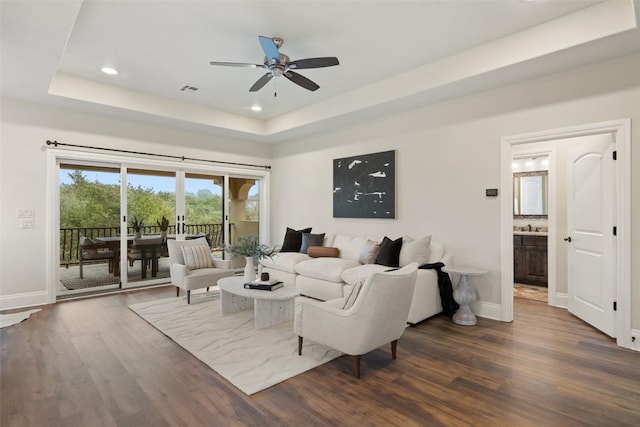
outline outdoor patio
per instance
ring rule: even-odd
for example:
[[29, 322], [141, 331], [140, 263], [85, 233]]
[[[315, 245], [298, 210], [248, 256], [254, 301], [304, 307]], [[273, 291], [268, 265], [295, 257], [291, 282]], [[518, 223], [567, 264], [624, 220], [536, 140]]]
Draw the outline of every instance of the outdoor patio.
[[[83, 267], [83, 277], [81, 280], [78, 265], [61, 266], [60, 271], [60, 283], [59, 294], [80, 289], [92, 289], [117, 284], [120, 282], [120, 277], [109, 273], [107, 261], [102, 263], [86, 264]], [[159, 259], [158, 266], [158, 271], [156, 277], [151, 277], [151, 273], [149, 269], [145, 280], [166, 279], [166, 283], [170, 281], [169, 258], [164, 257]], [[141, 264], [138, 260], [133, 266], [127, 265], [127, 275], [128, 283], [140, 282], [143, 281], [141, 273]]]

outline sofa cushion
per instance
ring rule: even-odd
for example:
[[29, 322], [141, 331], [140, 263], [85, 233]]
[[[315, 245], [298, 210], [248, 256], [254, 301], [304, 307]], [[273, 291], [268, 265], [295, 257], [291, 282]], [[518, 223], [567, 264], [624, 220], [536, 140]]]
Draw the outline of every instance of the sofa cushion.
[[284, 253], [280, 252], [275, 254], [270, 258], [263, 258], [260, 262], [263, 266], [276, 270], [282, 271], [290, 273], [295, 273], [295, 265], [299, 263], [311, 259], [307, 254], [303, 254], [296, 252], [286, 252]]
[[324, 242], [325, 233], [318, 234], [304, 233], [302, 235], [302, 240], [300, 250], [299, 252], [304, 254], [308, 253], [308, 248], [311, 246], [322, 246]]
[[337, 247], [340, 251], [340, 257], [343, 258], [353, 260], [359, 260], [361, 254], [366, 242], [367, 242], [367, 238], [361, 237], [357, 237], [340, 234], [337, 234], [333, 240], [333, 244], [330, 246]]
[[339, 249], [334, 247], [316, 246], [310, 246], [308, 250], [308, 255], [313, 258], [326, 257], [339, 257]]
[[381, 272], [389, 270], [390, 267], [378, 264], [367, 264], [361, 265], [348, 269], [343, 272], [341, 277], [344, 282], [350, 285], [355, 285], [358, 281], [366, 279], [372, 272]]
[[311, 233], [312, 227], [307, 228], [299, 230], [295, 230], [287, 227], [283, 243], [280, 252], [299, 252], [301, 247], [302, 241], [302, 233]]
[[375, 263], [379, 249], [379, 246], [377, 242], [372, 240], [367, 240], [363, 247], [358, 261], [362, 264], [371, 264]]
[[399, 267], [399, 261], [400, 253], [402, 246], [402, 238], [397, 239], [392, 241], [392, 240], [385, 236], [380, 244], [379, 250], [376, 259], [376, 264], [379, 264], [391, 267]]
[[430, 251], [431, 235], [419, 239], [415, 239], [409, 236], [403, 236], [403, 241], [399, 257], [399, 266], [403, 267], [415, 261], [419, 265], [423, 265], [429, 263]]
[[295, 267], [295, 272], [300, 275], [317, 279], [333, 282], [342, 282], [342, 273], [346, 270], [360, 265], [359, 262], [351, 259], [321, 257], [323, 258], [314, 258], [298, 263]]

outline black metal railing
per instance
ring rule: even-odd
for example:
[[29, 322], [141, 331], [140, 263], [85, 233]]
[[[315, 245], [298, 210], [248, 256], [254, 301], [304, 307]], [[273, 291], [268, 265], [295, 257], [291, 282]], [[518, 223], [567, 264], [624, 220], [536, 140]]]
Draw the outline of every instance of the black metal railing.
[[[79, 243], [80, 237], [84, 236], [93, 239], [104, 237], [112, 237], [120, 235], [120, 227], [73, 227], [60, 229], [60, 265], [64, 265], [77, 264], [79, 257]], [[224, 229], [223, 224], [185, 224], [185, 232], [189, 235], [203, 234], [207, 239], [211, 247], [215, 249], [223, 247], [224, 243]], [[143, 226], [142, 230], [143, 234], [160, 234], [160, 227], [156, 225]], [[167, 234], [175, 234], [175, 225], [169, 225]], [[133, 228], [128, 226], [127, 233], [134, 234]]]

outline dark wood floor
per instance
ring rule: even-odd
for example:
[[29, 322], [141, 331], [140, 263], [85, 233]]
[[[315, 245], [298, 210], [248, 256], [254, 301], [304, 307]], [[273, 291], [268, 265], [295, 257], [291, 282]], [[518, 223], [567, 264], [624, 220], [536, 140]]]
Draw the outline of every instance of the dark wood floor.
[[440, 426], [640, 426], [640, 353], [618, 348], [613, 341], [569, 315], [566, 310], [551, 308], [541, 302], [516, 299], [514, 323], [509, 324], [480, 318], [478, 327], [460, 327], [444, 317], [436, 317], [407, 330], [398, 345], [398, 359], [392, 362], [386, 346], [363, 357], [361, 380], [353, 378], [351, 358], [340, 358], [252, 396], [248, 397], [126, 308], [129, 304], [175, 296], [175, 288], [167, 287], [49, 305], [23, 323], [1, 330], [0, 394], [1, 426], [284, 426]]

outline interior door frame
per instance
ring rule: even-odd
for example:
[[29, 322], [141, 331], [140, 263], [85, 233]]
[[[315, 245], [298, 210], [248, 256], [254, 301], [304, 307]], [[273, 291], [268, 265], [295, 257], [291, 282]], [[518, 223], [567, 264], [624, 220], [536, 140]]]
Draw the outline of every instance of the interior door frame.
[[[176, 172], [176, 181], [179, 172], [187, 171], [221, 176], [225, 176], [225, 185], [228, 185], [228, 176], [241, 177], [251, 177], [259, 180], [261, 193], [260, 202], [260, 233], [259, 238], [261, 242], [268, 242], [270, 222], [269, 215], [269, 203], [270, 171], [266, 169], [260, 169], [247, 167], [205, 164], [198, 162], [171, 160], [150, 159], [119, 154], [108, 154], [89, 151], [70, 150], [57, 148], [51, 148], [46, 151], [47, 178], [46, 201], [46, 233], [48, 237], [45, 243], [46, 254], [47, 282], [47, 303], [55, 303], [57, 299], [56, 287], [59, 281], [59, 193], [58, 162], [68, 163], [79, 162], [103, 163], [115, 165], [121, 168], [145, 168], [161, 170], [171, 170]], [[122, 221], [122, 217], [126, 214], [126, 205], [122, 204], [122, 196], [126, 202], [126, 174], [121, 170], [122, 184], [121, 189], [121, 229], [126, 230], [126, 223]], [[184, 194], [184, 186], [179, 190]], [[180, 197], [177, 192], [176, 198]]]
[[501, 186], [503, 196], [500, 203], [501, 221], [501, 321], [513, 322], [513, 204], [512, 171], [511, 166], [514, 147], [520, 144], [539, 143], [591, 135], [612, 134], [616, 145], [617, 156], [616, 167], [617, 172], [616, 193], [616, 211], [615, 220], [618, 232], [616, 238], [616, 247], [617, 255], [615, 268], [616, 282], [615, 280], [617, 305], [616, 326], [617, 345], [632, 349], [630, 268], [631, 244], [631, 129], [631, 118], [587, 124], [570, 127], [501, 137]]

